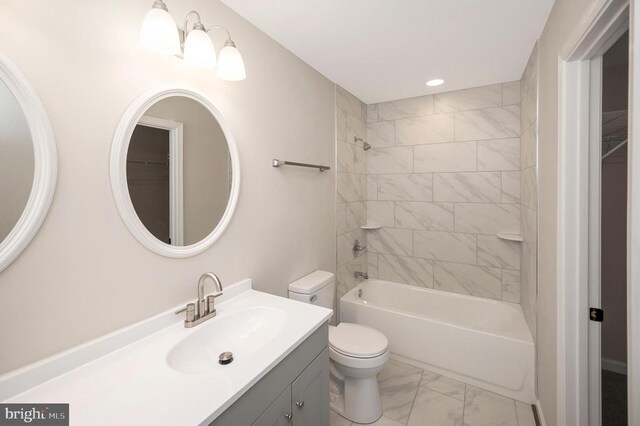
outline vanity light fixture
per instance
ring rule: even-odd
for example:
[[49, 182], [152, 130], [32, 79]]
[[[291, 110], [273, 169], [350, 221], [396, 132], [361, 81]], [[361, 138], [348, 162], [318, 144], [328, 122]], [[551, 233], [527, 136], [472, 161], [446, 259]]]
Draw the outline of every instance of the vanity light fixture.
[[180, 40], [177, 26], [174, 20], [168, 11], [166, 4], [161, 0], [156, 0], [151, 10], [146, 15], [143, 22], [140, 35], [140, 42], [141, 46], [150, 51], [164, 55], [176, 55], [180, 53]]
[[[184, 30], [178, 28], [163, 0], [155, 0], [151, 10], [146, 15], [141, 29], [140, 38], [140, 45], [150, 51], [161, 54], [182, 56], [186, 67], [211, 70], [217, 67], [217, 75], [220, 79], [230, 81], [238, 81], [246, 79], [246, 73], [242, 57], [226, 28], [217, 25], [209, 28], [205, 28], [197, 11], [190, 11], [186, 16], [184, 22]], [[226, 31], [227, 39], [223, 48], [217, 57], [214, 45], [207, 32], [213, 29], [220, 29]], [[192, 16], [196, 21], [189, 28], [189, 21]]]
[[444, 83], [444, 80], [440, 79], [433, 79], [426, 82], [426, 84], [427, 86], [432, 87], [438, 86]]

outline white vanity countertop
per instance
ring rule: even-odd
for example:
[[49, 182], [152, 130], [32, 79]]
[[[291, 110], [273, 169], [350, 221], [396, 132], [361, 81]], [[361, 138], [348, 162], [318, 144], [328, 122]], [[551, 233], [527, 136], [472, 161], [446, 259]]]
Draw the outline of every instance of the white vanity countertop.
[[[184, 314], [177, 316], [180, 321], [12, 397], [4, 401], [14, 403], [70, 403], [70, 424], [75, 425], [188, 425], [207, 424], [219, 415], [332, 316], [331, 310], [252, 290], [249, 285], [240, 294], [218, 304], [216, 317], [190, 329], [184, 328], [182, 321]], [[169, 354], [176, 344], [217, 321], [221, 324], [234, 324], [234, 317], [256, 308], [270, 310], [278, 316], [277, 324], [262, 323], [258, 313], [248, 327], [257, 326], [269, 331], [270, 336], [248, 348], [235, 351], [233, 347], [226, 348], [234, 353], [234, 362], [225, 366], [217, 364], [217, 352], [208, 372], [178, 372], [169, 365]], [[224, 347], [226, 337], [222, 336], [212, 349], [204, 347], [196, 356], [212, 357], [211, 351]], [[241, 338], [232, 335], [229, 345]], [[279, 329], [272, 333], [273, 326]]]

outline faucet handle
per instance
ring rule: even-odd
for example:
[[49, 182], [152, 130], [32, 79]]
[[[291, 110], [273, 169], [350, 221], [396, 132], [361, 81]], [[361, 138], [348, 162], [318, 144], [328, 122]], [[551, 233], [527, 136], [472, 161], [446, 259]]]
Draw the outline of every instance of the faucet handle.
[[208, 295], [206, 300], [207, 302], [207, 315], [216, 311], [215, 306], [215, 298], [216, 298], [223, 295], [222, 291], [216, 293]]
[[188, 304], [174, 312], [177, 315], [186, 312], [188, 308], [191, 303], [189, 304]]
[[209, 314], [215, 312], [215, 295], [208, 295], [207, 298], [207, 314]]
[[187, 320], [191, 316], [195, 317], [195, 304], [193, 303], [188, 303], [186, 306], [176, 311], [175, 312], [176, 315], [181, 313], [186, 312]]
[[195, 320], [195, 304], [193, 303], [189, 303], [186, 307], [186, 321], [187, 321], [191, 322]]

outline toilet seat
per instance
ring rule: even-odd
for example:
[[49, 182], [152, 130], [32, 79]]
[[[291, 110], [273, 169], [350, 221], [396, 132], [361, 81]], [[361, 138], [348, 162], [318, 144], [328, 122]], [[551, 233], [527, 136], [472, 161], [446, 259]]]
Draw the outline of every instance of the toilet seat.
[[388, 348], [388, 340], [384, 334], [372, 328], [361, 325], [348, 323], [340, 323], [338, 326], [329, 328], [329, 347], [335, 352], [347, 358], [366, 359], [376, 358], [386, 353]]
[[364, 371], [371, 369], [376, 369], [385, 365], [390, 357], [390, 354], [388, 350], [378, 356], [370, 358], [357, 358], [348, 356], [336, 351], [333, 347], [329, 346], [329, 356], [330, 360], [342, 366]]

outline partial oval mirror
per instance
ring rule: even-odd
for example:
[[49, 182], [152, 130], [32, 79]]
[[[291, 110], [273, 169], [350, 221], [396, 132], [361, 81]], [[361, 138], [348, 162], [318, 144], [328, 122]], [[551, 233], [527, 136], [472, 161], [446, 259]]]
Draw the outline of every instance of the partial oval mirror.
[[40, 101], [25, 79], [8, 59], [0, 54], [0, 253], [0, 271], [6, 268], [24, 249], [35, 235], [43, 221], [51, 202], [55, 188], [57, 161], [54, 137], [48, 118]]
[[162, 91], [145, 96], [137, 101], [124, 116], [117, 131], [112, 152], [112, 185], [119, 210], [130, 231], [147, 247], [156, 252], [169, 257], [185, 257], [199, 253], [211, 245], [224, 231], [230, 220], [237, 202], [239, 187], [239, 164], [236, 146], [227, 123], [218, 109], [209, 100], [194, 92], [176, 89]]

